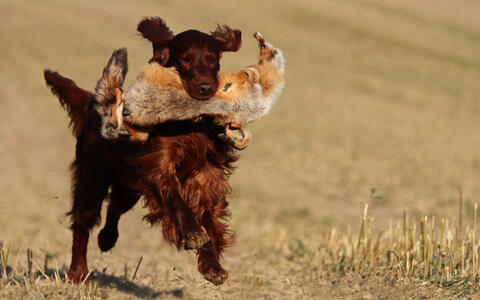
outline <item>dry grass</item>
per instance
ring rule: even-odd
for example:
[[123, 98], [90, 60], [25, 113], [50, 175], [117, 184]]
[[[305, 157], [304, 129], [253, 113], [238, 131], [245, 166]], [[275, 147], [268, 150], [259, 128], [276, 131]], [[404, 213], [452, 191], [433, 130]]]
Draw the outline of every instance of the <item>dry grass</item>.
[[[0, 280], [0, 298], [107, 298], [266, 299], [350, 298], [354, 299], [415, 297], [440, 298], [479, 294], [475, 286], [478, 264], [475, 237], [478, 241], [474, 205], [480, 193], [480, 137], [478, 133], [480, 60], [480, 4], [474, 1], [429, 0], [425, 1], [364, 0], [272, 1], [125, 1], [0, 0], [0, 70], [2, 109], [0, 121], [0, 238], [10, 269]], [[231, 199], [232, 225], [239, 237], [234, 247], [226, 251], [225, 264], [230, 273], [229, 282], [218, 288], [204, 281], [197, 272], [193, 253], [179, 253], [162, 242], [159, 228], [150, 229], [141, 222], [142, 209], [136, 208], [120, 221], [120, 241], [111, 253], [100, 254], [95, 242], [96, 228], [88, 251], [94, 285], [77, 287], [63, 283], [63, 275], [69, 262], [70, 234], [64, 214], [70, 207], [68, 166], [73, 156], [74, 140], [67, 128], [68, 118], [43, 83], [42, 70], [47, 66], [75, 79], [80, 86], [92, 88], [113, 48], [128, 46], [131, 79], [151, 55], [151, 47], [134, 33], [138, 20], [145, 15], [162, 15], [175, 32], [194, 27], [204, 31], [213, 30], [215, 21], [242, 29], [245, 37], [241, 52], [222, 57], [222, 68], [235, 70], [252, 63], [258, 50], [250, 33], [258, 31], [284, 51], [287, 59], [287, 88], [270, 116], [252, 125], [253, 141], [240, 160], [231, 181], [234, 193]], [[463, 237], [458, 238], [458, 190], [463, 190]], [[358, 215], [369, 204], [361, 238]], [[29, 247], [33, 252], [31, 273], [26, 252]], [[144, 257], [133, 283], [132, 278], [140, 257]], [[45, 272], [44, 257], [50, 258]]]
[[[283, 278], [293, 289], [280, 291], [274, 290], [258, 292], [266, 285], [276, 286], [275, 276], [266, 280], [252, 274], [245, 274], [239, 283], [243, 289], [226, 289], [230, 293], [226, 298], [236, 299], [262, 295], [267, 298], [297, 298], [334, 296], [343, 297], [357, 294], [363, 298], [395, 299], [400, 296], [417, 297], [450, 297], [459, 298], [480, 293], [479, 243], [477, 229], [477, 203], [475, 203], [473, 224], [463, 229], [462, 200], [460, 195], [458, 224], [443, 218], [436, 224], [434, 215], [430, 218], [425, 216], [417, 220], [410, 218], [405, 211], [401, 220], [390, 220], [388, 228], [373, 228], [366, 203], [360, 222], [359, 234], [341, 233], [334, 229], [320, 235], [315, 239], [293, 237], [283, 230], [278, 231], [275, 237], [269, 236], [259, 244], [257, 258], [271, 261], [270, 255], [278, 255], [278, 263], [300, 272], [301, 276], [290, 276]], [[104, 299], [109, 297], [109, 287], [140, 298], [152, 298], [163, 297], [184, 298], [183, 288], [159, 291], [135, 283], [137, 273], [142, 261], [142, 256], [133, 270], [124, 264], [123, 276], [108, 275], [105, 268], [102, 273], [95, 271], [89, 276], [90, 283], [73, 286], [66, 281], [66, 275], [56, 267], [51, 270], [48, 266], [49, 255], [45, 254], [44, 265], [41, 267], [33, 262], [31, 249], [27, 249], [27, 264], [23, 265], [19, 263], [22, 251], [11, 252], [0, 245], [0, 290], [5, 292], [4, 296], [24, 297], [30, 299], [46, 298], [53, 299], [71, 298], [92, 299]], [[173, 275], [166, 271], [164, 285], [177, 281], [192, 285], [173, 269]], [[202, 293], [189, 292], [188, 298], [202, 298]], [[302, 282], [292, 284], [292, 278]], [[226, 297], [219, 292], [219, 297]], [[247, 292], [245, 288], [254, 289]]]
[[439, 223], [435, 223], [435, 217], [428, 218], [426, 215], [418, 220], [412, 220], [405, 211], [402, 220], [390, 220], [388, 228], [373, 232], [370, 224], [371, 220], [368, 216], [368, 204], [365, 208], [358, 238], [349, 234], [339, 236], [334, 229], [324, 238], [317, 251], [311, 252], [309, 266], [315, 266], [321, 269], [329, 269], [340, 277], [346, 274], [355, 274], [362, 278], [380, 275], [386, 282], [391, 281], [395, 282], [402, 281], [414, 288], [419, 285], [430, 284], [445, 288], [452, 292], [451, 296], [462, 297], [479, 292], [479, 263], [478, 243], [476, 227], [477, 215], [477, 206], [475, 202], [475, 215], [472, 228], [462, 229], [462, 217], [461, 212], [459, 222], [454, 225], [449, 219], [441, 219]]

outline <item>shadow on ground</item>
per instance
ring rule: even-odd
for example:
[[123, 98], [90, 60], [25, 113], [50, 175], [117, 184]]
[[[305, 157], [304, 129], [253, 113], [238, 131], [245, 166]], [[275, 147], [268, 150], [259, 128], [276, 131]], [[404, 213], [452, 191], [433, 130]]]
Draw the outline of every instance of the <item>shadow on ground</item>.
[[170, 295], [182, 299], [183, 297], [183, 289], [174, 289], [168, 290], [156, 291], [147, 286], [142, 286], [122, 277], [107, 274], [94, 271], [90, 276], [90, 280], [99, 283], [100, 286], [114, 288], [120, 291], [125, 293], [134, 295], [141, 298], [148, 299], [152, 299], [156, 298], [161, 295], [163, 296]]
[[[122, 276], [118, 276], [101, 273], [97, 271], [93, 271], [89, 277], [89, 282], [96, 282], [101, 287], [115, 289], [124, 293], [134, 295], [137, 297], [145, 299], [154, 299], [160, 296], [172, 296], [176, 298], [183, 299], [184, 295], [183, 289], [179, 289], [163, 290], [157, 291], [147, 286], [137, 284], [130, 280], [129, 280]], [[34, 278], [45, 277], [51, 280], [57, 280], [55, 279], [61, 277], [65, 278], [68, 270], [65, 265], [57, 270], [51, 268], [47, 268], [42, 271], [33, 272], [33, 274], [29, 274], [29, 272], [23, 272], [19, 273], [14, 271], [9, 265], [5, 269], [0, 265], [5, 272], [0, 272], [0, 279], [6, 275], [10, 278], [15, 279], [16, 284], [23, 284], [25, 281], [21, 278]]]

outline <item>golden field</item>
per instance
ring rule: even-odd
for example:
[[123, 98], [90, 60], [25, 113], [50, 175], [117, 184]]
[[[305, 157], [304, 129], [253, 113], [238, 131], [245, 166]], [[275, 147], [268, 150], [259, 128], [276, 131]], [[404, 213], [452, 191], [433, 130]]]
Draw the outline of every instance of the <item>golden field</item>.
[[[0, 98], [3, 105], [0, 120], [0, 238], [3, 254], [9, 252], [8, 262], [0, 265], [0, 298], [11, 299], [103, 299], [311, 299], [450, 298], [480, 295], [478, 289], [419, 278], [393, 280], [386, 270], [366, 275], [352, 269], [340, 271], [325, 263], [314, 262], [334, 229], [340, 240], [350, 234], [356, 242], [360, 230], [364, 205], [369, 204], [369, 226], [372, 236], [388, 228], [390, 219], [401, 221], [406, 210], [411, 224], [416, 224], [418, 240], [422, 216], [435, 216], [438, 229], [443, 218], [457, 225], [459, 190], [463, 196], [463, 222], [473, 228], [474, 203], [480, 201], [480, 136], [478, 116], [480, 108], [480, 2], [436, 0], [418, 1], [371, 0], [225, 1], [106, 1], [0, 0]], [[136, 33], [136, 26], [142, 16], [161, 15], [175, 33], [193, 28], [205, 31], [213, 30], [217, 22], [243, 31], [243, 44], [239, 53], [226, 53], [221, 60], [222, 70], [235, 70], [254, 63], [258, 52], [252, 33], [259, 30], [268, 41], [283, 50], [287, 60], [286, 87], [277, 105], [267, 117], [251, 125], [254, 140], [242, 154], [232, 179], [231, 226], [237, 233], [237, 242], [226, 252], [224, 264], [231, 276], [224, 285], [216, 287], [204, 280], [196, 270], [196, 257], [190, 252], [179, 253], [162, 240], [160, 228], [151, 228], [140, 219], [146, 211], [139, 204], [120, 221], [120, 239], [112, 252], [101, 254], [96, 244], [97, 227], [93, 232], [89, 248], [89, 266], [95, 278], [89, 286], [73, 286], [64, 282], [63, 275], [70, 262], [71, 236], [65, 214], [70, 204], [70, 184], [68, 166], [73, 157], [75, 141], [68, 128], [68, 117], [43, 82], [43, 68], [51, 68], [75, 80], [79, 86], [92, 90], [113, 49], [126, 46], [129, 52], [129, 82], [151, 56], [151, 45]], [[33, 271], [43, 270], [44, 258], [48, 255], [47, 275], [27, 276], [27, 248], [33, 251]], [[132, 276], [140, 256], [142, 261], [134, 282]]]

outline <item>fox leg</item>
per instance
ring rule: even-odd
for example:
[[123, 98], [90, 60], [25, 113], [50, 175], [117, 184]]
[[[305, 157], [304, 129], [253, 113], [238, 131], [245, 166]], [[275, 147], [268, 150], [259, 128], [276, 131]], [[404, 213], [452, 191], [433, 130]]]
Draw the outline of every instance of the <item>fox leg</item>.
[[235, 122], [232, 122], [225, 126], [225, 133], [220, 135], [220, 138], [229, 143], [238, 150], [242, 150], [247, 147], [251, 140], [251, 133], [248, 127]]

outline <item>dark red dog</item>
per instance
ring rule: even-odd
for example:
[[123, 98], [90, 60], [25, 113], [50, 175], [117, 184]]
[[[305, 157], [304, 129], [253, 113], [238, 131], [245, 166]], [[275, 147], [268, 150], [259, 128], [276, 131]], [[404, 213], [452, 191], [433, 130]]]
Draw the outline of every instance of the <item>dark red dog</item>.
[[[133, 143], [103, 139], [99, 132], [101, 120], [92, 105], [93, 94], [76, 86], [72, 80], [63, 77], [57, 73], [45, 70], [46, 83], [59, 98], [62, 105], [69, 114], [74, 134], [77, 138], [75, 159], [71, 167], [73, 175], [72, 189], [73, 205], [70, 212], [73, 235], [72, 260], [68, 276], [75, 283], [82, 281], [88, 274], [86, 255], [90, 229], [100, 222], [100, 215], [103, 199], [110, 198], [105, 226], [98, 235], [98, 243], [101, 251], [108, 251], [114, 246], [118, 237], [117, 226], [121, 215], [131, 209], [142, 195], [150, 212], [144, 217], [152, 224], [161, 223], [165, 239], [180, 248], [196, 249], [198, 257], [198, 269], [205, 278], [215, 284], [222, 284], [229, 275], [219, 263], [223, 249], [232, 243], [232, 236], [224, 220], [229, 216], [227, 197], [231, 191], [227, 181], [233, 169], [232, 163], [237, 159], [236, 153], [229, 143], [218, 137], [224, 130], [207, 118], [188, 121], [165, 123], [154, 128], [147, 143]], [[192, 97], [202, 100], [213, 96], [218, 86], [217, 75], [221, 53], [225, 51], [237, 51], [241, 43], [241, 32], [227, 27], [219, 27], [210, 35], [194, 30], [186, 31], [174, 36], [161, 18], [145, 18], [138, 26], [138, 30], [153, 43], [154, 54], [152, 60], [167, 66], [176, 66], [186, 90]]]
[[161, 18], [147, 18], [142, 21], [137, 28], [142, 34], [146, 38], [152, 42], [154, 54], [150, 62], [155, 61], [167, 67], [175, 67], [178, 71], [184, 87], [187, 92], [194, 98], [201, 100], [205, 100], [211, 98], [215, 93], [218, 87], [218, 83], [217, 74], [220, 67], [219, 62], [222, 51], [237, 51], [241, 45], [241, 32], [237, 30], [232, 30], [228, 27], [219, 27], [210, 35], [194, 30], [185, 31], [175, 36], [172, 33]]

